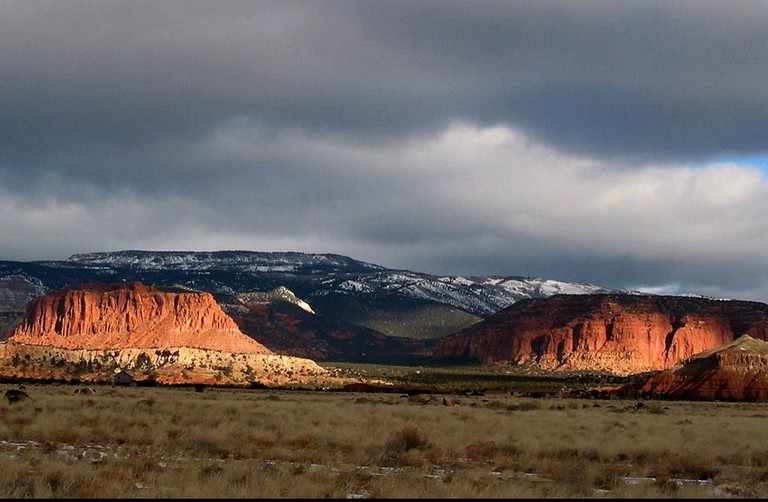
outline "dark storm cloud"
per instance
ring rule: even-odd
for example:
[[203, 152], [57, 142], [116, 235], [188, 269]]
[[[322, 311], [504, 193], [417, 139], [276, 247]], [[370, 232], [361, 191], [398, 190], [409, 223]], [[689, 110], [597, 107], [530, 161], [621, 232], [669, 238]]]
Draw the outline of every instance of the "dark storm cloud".
[[447, 125], [449, 120], [462, 119], [484, 124], [507, 123], [527, 130], [541, 140], [586, 153], [682, 159], [760, 151], [768, 139], [768, 34], [768, 6], [764, 2], [650, 1], [556, 2], [536, 1], [240, 2], [5, 2], [0, 19], [0, 39], [3, 43], [0, 125], [3, 157], [47, 164], [54, 162], [43, 154], [79, 153], [81, 149], [111, 149], [118, 153], [166, 138], [200, 136], [230, 117], [245, 116], [278, 127], [295, 126], [321, 133], [398, 135]]
[[368, 26], [379, 35], [378, 41], [412, 51], [414, 64], [422, 64], [446, 81], [445, 90], [461, 88], [457, 95], [444, 94], [454, 103], [440, 110], [485, 122], [513, 123], [528, 130], [541, 139], [577, 151], [600, 155], [681, 159], [706, 157], [717, 153], [762, 152], [768, 138], [768, 92], [762, 83], [768, 74], [768, 37], [764, 28], [768, 15], [768, 6], [763, 2], [684, 2], [624, 1], [582, 2], [403, 2], [395, 9], [387, 2], [367, 13]]

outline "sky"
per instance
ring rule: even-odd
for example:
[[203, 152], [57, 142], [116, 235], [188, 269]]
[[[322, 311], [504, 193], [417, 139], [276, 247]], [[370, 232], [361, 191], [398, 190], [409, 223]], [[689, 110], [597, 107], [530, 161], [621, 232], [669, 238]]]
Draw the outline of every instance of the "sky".
[[90, 1], [0, 0], [0, 260], [60, 260], [76, 253], [125, 250], [236, 250], [335, 253], [389, 267], [440, 275], [525, 276], [655, 292], [768, 301], [768, 1], [708, 0], [513, 1], [469, 0]]

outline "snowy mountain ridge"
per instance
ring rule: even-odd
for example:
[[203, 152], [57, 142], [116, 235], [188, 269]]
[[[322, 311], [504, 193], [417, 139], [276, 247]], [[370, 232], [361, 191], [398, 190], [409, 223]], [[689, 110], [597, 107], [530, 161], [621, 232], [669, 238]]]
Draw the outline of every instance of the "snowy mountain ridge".
[[71, 255], [66, 262], [91, 267], [127, 268], [150, 270], [237, 270], [251, 272], [293, 272], [302, 273], [333, 270], [346, 271], [371, 271], [386, 270], [385, 267], [352, 259], [343, 255], [293, 252], [223, 251], [202, 252], [168, 251], [131, 251], [99, 252]]
[[[46, 289], [66, 288], [84, 282], [139, 281], [158, 286], [180, 285], [217, 294], [237, 294], [267, 291], [283, 286], [310, 304], [321, 299], [327, 302], [354, 300], [369, 305], [384, 305], [394, 301], [439, 304], [483, 317], [491, 315], [522, 299], [545, 297], [560, 293], [573, 294], [608, 293], [617, 291], [591, 284], [566, 282], [532, 277], [505, 276], [440, 276], [424, 273], [393, 269], [335, 254], [292, 252], [226, 251], [151, 251], [128, 250], [122, 251], [76, 254], [63, 261], [15, 262], [0, 262], [0, 279], [6, 278], [5, 285], [12, 289], [24, 287], [26, 295]], [[14, 292], [8, 291], [5, 296], [12, 297]]]
[[545, 297], [557, 294], [587, 294], [617, 292], [613, 290], [590, 284], [580, 283], [573, 283], [529, 277], [482, 277], [460, 276], [434, 276], [427, 274], [402, 271], [384, 271], [351, 278], [330, 278], [320, 283], [323, 287], [319, 288], [315, 295], [320, 295], [324, 289], [353, 294], [377, 296], [394, 294], [414, 299], [429, 300], [454, 306], [481, 316], [490, 315], [522, 299]]

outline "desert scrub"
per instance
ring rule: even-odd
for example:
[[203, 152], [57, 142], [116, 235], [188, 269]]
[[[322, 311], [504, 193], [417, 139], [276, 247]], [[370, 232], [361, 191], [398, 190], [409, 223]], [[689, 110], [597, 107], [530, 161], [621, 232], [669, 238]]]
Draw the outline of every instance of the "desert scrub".
[[391, 466], [414, 465], [420, 465], [422, 457], [421, 453], [428, 448], [430, 444], [426, 436], [415, 427], [408, 426], [398, 431], [384, 444], [384, 451], [380, 463], [382, 465]]
[[209, 388], [200, 393], [191, 388], [95, 386], [95, 395], [73, 395], [74, 385], [27, 385], [31, 399], [13, 404], [0, 401], [0, 497], [89, 497], [150, 498], [296, 497], [311, 498], [379, 497], [661, 497], [714, 496], [720, 484], [732, 493], [767, 496], [768, 464], [766, 457], [768, 404], [658, 402], [665, 413], [656, 413], [654, 403], [623, 400], [602, 401], [552, 398], [533, 399], [508, 395], [466, 396], [376, 394]]

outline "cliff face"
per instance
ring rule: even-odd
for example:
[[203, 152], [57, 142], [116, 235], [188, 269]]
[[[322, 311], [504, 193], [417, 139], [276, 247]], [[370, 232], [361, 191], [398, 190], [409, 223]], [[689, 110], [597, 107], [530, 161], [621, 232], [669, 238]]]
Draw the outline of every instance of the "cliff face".
[[745, 335], [736, 340], [719, 348], [698, 354], [675, 367], [655, 374], [637, 386], [635, 392], [642, 397], [653, 397], [716, 400], [768, 400], [768, 343]]
[[235, 322], [224, 312], [211, 294], [202, 292], [167, 292], [137, 283], [86, 284], [38, 297], [28, 303], [23, 321], [17, 326], [12, 337], [0, 345], [0, 377], [14, 379], [75, 380], [93, 382], [111, 382], [117, 372], [126, 371], [138, 382], [145, 381], [167, 384], [252, 385], [277, 386], [289, 384], [333, 383], [326, 370], [309, 359], [277, 355], [240, 331]]
[[23, 322], [15, 330], [10, 340], [19, 343], [52, 346], [70, 349], [107, 349], [188, 347], [242, 353], [266, 354], [271, 353], [266, 347], [240, 332], [234, 321], [225, 314], [210, 294], [198, 292], [169, 293], [137, 283], [119, 284], [84, 284], [69, 290], [56, 291], [28, 302]]
[[557, 295], [542, 299], [524, 300], [467, 329], [438, 341], [433, 352], [434, 357], [477, 361], [483, 364], [534, 364], [546, 369], [605, 371], [620, 375], [645, 372], [669, 368], [702, 351], [724, 345], [746, 333], [757, 339], [768, 339], [768, 305], [756, 302], [711, 300], [689, 297], [600, 294], [596, 295]]

